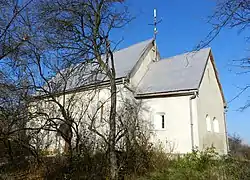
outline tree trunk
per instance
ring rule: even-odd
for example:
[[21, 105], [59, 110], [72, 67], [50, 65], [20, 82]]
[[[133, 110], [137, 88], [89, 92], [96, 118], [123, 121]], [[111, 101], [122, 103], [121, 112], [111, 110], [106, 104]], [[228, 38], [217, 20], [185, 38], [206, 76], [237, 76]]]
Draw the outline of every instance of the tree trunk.
[[114, 180], [118, 178], [117, 165], [117, 159], [115, 150], [116, 140], [116, 106], [117, 100], [116, 91], [117, 91], [115, 82], [115, 78], [111, 78], [110, 80], [111, 88], [111, 102], [110, 117], [110, 121], [109, 126], [110, 124], [110, 130], [109, 149], [110, 167], [110, 175], [112, 180]]
[[111, 73], [110, 84], [111, 88], [110, 90], [111, 94], [111, 98], [110, 125], [110, 171], [111, 179], [113, 180], [118, 179], [118, 175], [117, 160], [115, 147], [116, 143], [116, 115], [117, 97], [116, 76], [113, 53], [110, 48], [110, 44], [108, 41], [108, 51], [110, 55], [111, 65], [110, 71]]

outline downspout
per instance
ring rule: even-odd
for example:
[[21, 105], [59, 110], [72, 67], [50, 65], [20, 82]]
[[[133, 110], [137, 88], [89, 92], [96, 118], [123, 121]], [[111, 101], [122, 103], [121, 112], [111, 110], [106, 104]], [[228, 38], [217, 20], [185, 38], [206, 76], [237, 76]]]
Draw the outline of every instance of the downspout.
[[191, 142], [192, 152], [195, 148], [194, 141], [194, 136], [193, 121], [193, 113], [192, 104], [192, 100], [196, 98], [198, 93], [197, 91], [195, 92], [194, 93], [190, 98], [189, 102], [190, 110], [190, 128], [191, 138]]
[[227, 128], [226, 121], [226, 116], [227, 108], [225, 105], [224, 112], [224, 127], [225, 131], [226, 145], [226, 150], [227, 150], [226, 154], [228, 154], [229, 150], [230, 152], [228, 140]]

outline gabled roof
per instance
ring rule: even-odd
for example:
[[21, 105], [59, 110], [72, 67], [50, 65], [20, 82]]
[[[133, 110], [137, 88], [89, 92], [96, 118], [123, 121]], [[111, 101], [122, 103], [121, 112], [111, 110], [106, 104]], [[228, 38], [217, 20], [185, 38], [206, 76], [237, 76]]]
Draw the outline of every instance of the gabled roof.
[[218, 74], [213, 57], [211, 50], [211, 48], [205, 48], [200, 50], [186, 53], [157, 61], [150, 64], [149, 69], [146, 74], [143, 78], [139, 85], [137, 94], [138, 96], [143, 95], [143, 96], [159, 94], [167, 94], [171, 95], [186, 92], [191, 92], [199, 89], [205, 72], [206, 67], [210, 57], [211, 62], [213, 66], [216, 78], [221, 94], [225, 107], [226, 103], [221, 84], [219, 80]]
[[[95, 63], [94, 65], [91, 61], [88, 62], [86, 61], [73, 66], [69, 68], [63, 70], [50, 80], [51, 86], [53, 86], [53, 91], [58, 93], [64, 91], [62, 90], [70, 91], [81, 87], [98, 83], [108, 80], [105, 74], [101, 71], [99, 66]], [[153, 43], [153, 38], [145, 41], [141, 42], [120, 50], [113, 53], [116, 73], [116, 79], [122, 78], [128, 76], [137, 62], [150, 45]], [[67, 84], [65, 88], [65, 80], [63, 79], [67, 79]], [[64, 78], [61, 77], [64, 76]]]
[[[138, 96], [157, 95], [163, 93], [176, 94], [179, 92], [184, 92], [198, 90], [202, 80], [209, 57], [210, 57], [215, 71], [217, 80], [224, 102], [225, 101], [221, 85], [219, 81], [217, 72], [211, 52], [211, 48], [205, 48], [198, 51], [190, 52], [153, 62], [149, 65], [148, 70], [138, 85], [137, 94]], [[139, 61], [144, 53], [151, 47], [154, 40], [150, 39], [114, 52], [114, 57], [116, 72], [116, 78], [120, 79], [128, 76]], [[102, 82], [107, 80], [106, 76], [100, 72], [96, 74], [95, 70], [99, 68], [91, 63], [83, 62], [73, 67], [67, 82], [66, 91], [69, 91], [90, 85]], [[52, 80], [55, 84], [59, 85], [58, 91], [61, 92], [60, 83], [62, 79], [58, 73]]]
[[197, 51], [191, 52], [179, 55], [158, 61], [151, 64], [148, 71], [144, 77], [139, 85], [139, 94], [161, 93], [162, 92], [174, 92], [186, 90], [191, 90], [198, 89], [205, 69], [210, 52], [211, 48], [207, 48]]
[[114, 53], [115, 66], [116, 70], [116, 77], [118, 78], [127, 76], [133, 68], [144, 52], [148, 47], [151, 44], [149, 43], [153, 43], [153, 39], [149, 39], [149, 40], [144, 41], [134, 45], [130, 46], [127, 48], [119, 50]]

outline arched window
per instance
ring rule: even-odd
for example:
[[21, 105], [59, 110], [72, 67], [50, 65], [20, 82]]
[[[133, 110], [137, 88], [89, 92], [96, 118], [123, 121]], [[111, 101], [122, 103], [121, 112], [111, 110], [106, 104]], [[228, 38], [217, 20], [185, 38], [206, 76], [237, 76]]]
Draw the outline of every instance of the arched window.
[[218, 121], [214, 116], [213, 121], [213, 126], [214, 132], [219, 133], [219, 122]]
[[206, 123], [207, 131], [210, 132], [211, 132], [212, 128], [211, 127], [211, 120], [209, 116], [210, 115], [206, 115]]

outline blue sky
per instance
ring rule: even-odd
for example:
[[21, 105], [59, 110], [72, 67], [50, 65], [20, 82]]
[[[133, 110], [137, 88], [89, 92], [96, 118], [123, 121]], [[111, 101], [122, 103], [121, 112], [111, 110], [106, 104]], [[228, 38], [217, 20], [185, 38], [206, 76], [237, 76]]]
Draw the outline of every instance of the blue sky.
[[[208, 16], [212, 14], [215, 7], [215, 0], [134, 0], [128, 0], [127, 3], [130, 12], [135, 18], [131, 23], [121, 30], [113, 34], [113, 38], [116, 39], [121, 37], [125, 38], [120, 47], [124, 47], [153, 37], [153, 27], [148, 25], [153, 22], [153, 9], [157, 8], [158, 19], [162, 19], [162, 22], [158, 26], [157, 44], [162, 57], [168, 57], [192, 50], [208, 33], [211, 29], [211, 25], [207, 24]], [[210, 45], [212, 49], [221, 81], [227, 101], [229, 101], [239, 93], [241, 87], [248, 83], [249, 79], [249, 75], [239, 75], [238, 72], [232, 65], [233, 60], [245, 57], [248, 53], [247, 49], [248, 45], [245, 40], [247, 32], [239, 34], [237, 30], [231, 29], [225, 29]], [[227, 115], [227, 120], [228, 132], [231, 134], [235, 133], [240, 135], [246, 142], [250, 143], [250, 118], [250, 108], [242, 112], [238, 110], [250, 97], [248, 96], [249, 92], [245, 92], [241, 97], [230, 103]]]

